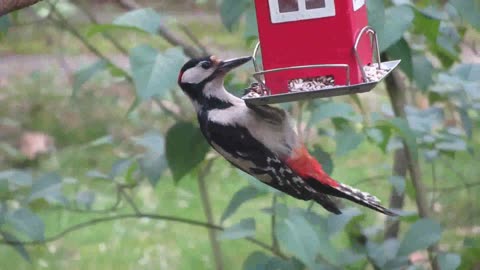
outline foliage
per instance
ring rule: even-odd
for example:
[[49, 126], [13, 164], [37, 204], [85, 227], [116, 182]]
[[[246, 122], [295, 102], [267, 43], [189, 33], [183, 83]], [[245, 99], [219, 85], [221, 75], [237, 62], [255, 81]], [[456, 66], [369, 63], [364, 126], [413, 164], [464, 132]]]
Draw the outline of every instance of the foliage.
[[[411, 264], [411, 255], [444, 240], [448, 221], [422, 217], [415, 212], [398, 218], [404, 231], [398, 238], [383, 239], [382, 234], [386, 228], [356, 208], [344, 208], [342, 215], [322, 215], [317, 211], [298, 202], [292, 203], [277, 192], [257, 182], [240, 188], [223, 209], [218, 225], [146, 212], [137, 205], [145, 181], [149, 189], [157, 189], [160, 181], [171, 177], [177, 186], [209, 172], [204, 169], [216, 157], [203, 139], [188, 104], [182, 102], [176, 84], [178, 70], [186, 59], [185, 48], [182, 44], [173, 44], [168, 48], [160, 49], [151, 43], [140, 43], [126, 51], [130, 69], [126, 70], [114, 64], [101, 54], [95, 62], [80, 69], [73, 74], [72, 94], [74, 103], [86, 95], [88, 83], [103, 74], [111, 81], [119, 80], [131, 84], [134, 100], [128, 112], [128, 120], [137, 123], [141, 130], [122, 139], [115, 139], [109, 134], [83, 145], [80, 151], [87, 152], [96, 147], [108, 146], [120, 153], [111, 163], [101, 164], [102, 169], [92, 166], [84, 178], [105, 183], [112, 187], [117, 197], [111, 207], [99, 212], [105, 214], [117, 211], [120, 205], [129, 207], [132, 217], [177, 221], [221, 230], [218, 238], [225, 241], [244, 239], [258, 243], [255, 237], [265, 231], [266, 224], [258, 222], [264, 215], [270, 219], [272, 245], [259, 241], [267, 250], [252, 250], [243, 263], [243, 269], [406, 269], [422, 269], [424, 264]], [[413, 160], [432, 167], [432, 190], [437, 189], [435, 165], [463, 154], [474, 156], [475, 139], [480, 113], [480, 64], [459, 64], [459, 50], [467, 31], [479, 30], [478, 9], [472, 1], [454, 0], [444, 3], [368, 0], [369, 21], [378, 33], [381, 52], [390, 58], [402, 58], [401, 69], [411, 90], [410, 97], [428, 99], [429, 107], [417, 107], [413, 103], [405, 108], [406, 119], [395, 117], [387, 103], [382, 113], [368, 112], [359, 98], [307, 102], [308, 111], [299, 121], [305, 123], [311, 133], [308, 145], [327, 173], [340, 172], [349, 168], [337, 161], [353, 154], [363, 146], [376, 147], [388, 155], [400, 147], [403, 140], [413, 154]], [[49, 241], [52, 230], [45, 227], [41, 211], [60, 208], [68, 211], [93, 212], [102, 203], [97, 200], [99, 191], [74, 188], [75, 182], [60, 170], [50, 170], [47, 166], [40, 168], [4, 168], [0, 173], [0, 233], [2, 240], [28, 261], [32, 260], [26, 245]], [[107, 23], [90, 23], [85, 32], [86, 42], [100, 36], [108, 38], [111, 33], [157, 35], [161, 26], [178, 33], [178, 25], [168, 23], [168, 15], [146, 8], [127, 12]], [[242, 31], [246, 46], [250, 46], [257, 36], [253, 1], [222, 0], [219, 5], [221, 20], [227, 30], [233, 32]], [[480, 246], [478, 241], [466, 239], [466, 250], [459, 255], [454, 248], [438, 250], [434, 255], [442, 269], [467, 269], [476, 262], [473, 256]], [[416, 192], [408, 179], [395, 175], [384, 179], [398, 195], [405, 193], [411, 197]], [[238, 216], [244, 205], [271, 197], [275, 198], [268, 208], [258, 205], [259, 215]], [[141, 119], [145, 114], [142, 107], [154, 103], [161, 109], [161, 126]], [[7, 30], [15, 16], [0, 17], [0, 38], [8, 38]], [[226, 81], [231, 86], [245, 86], [247, 82], [239, 79]], [[439, 201], [434, 191], [429, 193], [432, 205]], [[63, 21], [59, 10], [53, 20]], [[222, 176], [210, 174], [209, 181]], [[291, 111], [303, 108], [296, 103]]]

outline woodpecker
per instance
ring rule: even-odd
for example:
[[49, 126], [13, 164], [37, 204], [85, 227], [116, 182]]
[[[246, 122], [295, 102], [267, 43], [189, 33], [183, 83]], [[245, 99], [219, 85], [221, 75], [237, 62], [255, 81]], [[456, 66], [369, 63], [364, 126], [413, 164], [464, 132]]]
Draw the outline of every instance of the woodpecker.
[[314, 200], [330, 212], [337, 214], [342, 213], [330, 196], [344, 198], [387, 215], [396, 215], [394, 212], [380, 205], [380, 201], [376, 197], [336, 181], [323, 171], [321, 164], [313, 157], [309, 153], [294, 128], [287, 113], [282, 109], [266, 105], [252, 105], [226, 91], [224, 84], [224, 77], [229, 71], [250, 61], [252, 57], [243, 57], [223, 61], [213, 56], [188, 60], [179, 72], [178, 83], [182, 90], [191, 100], [196, 111], [199, 124], [202, 133], [210, 145], [221, 155], [234, 166], [258, 179], [264, 183], [293, 197], [303, 200]]

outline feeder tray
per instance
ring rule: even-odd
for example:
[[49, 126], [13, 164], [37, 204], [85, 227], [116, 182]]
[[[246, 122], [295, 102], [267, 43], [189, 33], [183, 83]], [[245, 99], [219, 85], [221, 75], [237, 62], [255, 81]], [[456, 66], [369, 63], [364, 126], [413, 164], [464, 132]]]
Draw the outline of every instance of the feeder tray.
[[[350, 84], [350, 66], [347, 64], [319, 64], [285, 67], [266, 70], [260, 70], [257, 61], [257, 56], [261, 42], [258, 42], [253, 52], [252, 59], [255, 70], [253, 76], [258, 83], [262, 93], [266, 95], [259, 94], [254, 97], [250, 95], [244, 95], [243, 100], [247, 103], [255, 105], [260, 105], [289, 102], [317, 98], [321, 98], [362, 93], [370, 91], [394, 69], [399, 65], [400, 60], [380, 62], [380, 57], [376, 33], [370, 26], [366, 26], [358, 34], [353, 48], [353, 52], [361, 71], [363, 83], [355, 84]], [[264, 74], [297, 69], [311, 69], [314, 68], [340, 68], [345, 70], [346, 74], [346, 85], [323, 85], [320, 89], [307, 90], [297, 89], [299, 90], [291, 89], [289, 93], [272, 94], [262, 77]], [[369, 34], [372, 41], [372, 50], [375, 54], [377, 62], [369, 65], [363, 65], [358, 53], [357, 49], [361, 38], [365, 33]], [[373, 77], [366, 73], [366, 69], [372, 69], [381, 70], [381, 73]], [[306, 78], [304, 81], [315, 80], [318, 78]], [[330, 77], [327, 75], [321, 77]]]

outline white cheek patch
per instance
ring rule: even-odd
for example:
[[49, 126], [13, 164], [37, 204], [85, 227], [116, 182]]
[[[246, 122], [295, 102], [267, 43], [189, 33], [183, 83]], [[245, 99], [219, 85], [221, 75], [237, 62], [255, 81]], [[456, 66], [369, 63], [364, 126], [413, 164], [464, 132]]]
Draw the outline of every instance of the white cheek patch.
[[195, 67], [190, 69], [189, 69], [183, 73], [181, 81], [184, 83], [196, 84], [201, 82], [210, 76], [214, 71], [214, 69], [210, 69], [206, 70], [200, 67]]

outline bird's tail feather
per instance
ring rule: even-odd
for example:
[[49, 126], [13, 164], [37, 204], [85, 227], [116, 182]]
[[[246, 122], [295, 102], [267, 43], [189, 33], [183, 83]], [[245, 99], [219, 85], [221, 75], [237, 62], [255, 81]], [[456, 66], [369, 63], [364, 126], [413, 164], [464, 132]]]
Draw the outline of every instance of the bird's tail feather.
[[[396, 216], [398, 215], [391, 210], [382, 206], [378, 198], [366, 192], [363, 192], [350, 186], [340, 183], [334, 186], [324, 184], [317, 180], [311, 178], [306, 180], [311, 187], [315, 189], [319, 193], [323, 193], [337, 197], [344, 198], [374, 210], [387, 215], [392, 216]], [[319, 203], [323, 205], [320, 201]]]
[[357, 203], [387, 215], [392, 216], [396, 216], [398, 215], [391, 210], [382, 206], [378, 198], [366, 192], [361, 191], [345, 184], [339, 183], [338, 187], [332, 187], [337, 191], [336, 194], [332, 194], [330, 195], [341, 197]]

